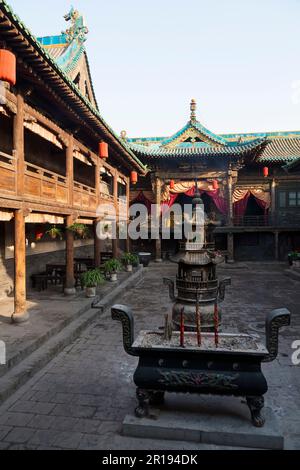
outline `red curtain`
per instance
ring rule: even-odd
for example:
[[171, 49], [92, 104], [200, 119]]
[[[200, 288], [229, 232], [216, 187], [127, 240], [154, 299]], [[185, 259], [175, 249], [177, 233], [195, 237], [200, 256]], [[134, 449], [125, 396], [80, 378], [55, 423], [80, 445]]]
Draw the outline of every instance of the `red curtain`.
[[211, 197], [218, 210], [219, 210], [221, 214], [226, 215], [228, 212], [228, 205], [227, 200], [220, 196], [220, 192], [217, 188], [217, 190], [211, 191], [206, 191], [206, 194]]
[[[227, 200], [222, 197], [221, 198], [220, 192], [219, 190], [209, 191], [205, 191], [199, 190], [200, 194], [206, 193], [209, 197], [211, 197], [217, 208], [220, 212], [221, 214], [226, 215], [228, 211], [228, 207]], [[175, 202], [180, 194], [176, 193], [170, 193], [170, 198], [167, 202], [163, 202], [162, 205], [162, 213], [164, 214]], [[194, 186], [183, 194], [187, 196], [194, 197], [195, 193], [195, 186]]]
[[249, 198], [251, 194], [249, 190], [245, 195], [244, 198], [234, 203], [234, 212], [235, 216], [242, 217], [245, 215], [246, 210]]
[[135, 203], [139, 203], [144, 204], [147, 208], [148, 212], [151, 213], [151, 206], [152, 204], [150, 200], [144, 195], [143, 191], [140, 191], [140, 192], [136, 198], [133, 201], [132, 200], [130, 205], [134, 204]]
[[254, 195], [252, 194], [255, 199], [257, 204], [264, 210], [265, 214], [267, 213], [268, 209], [266, 201], [263, 200], [258, 198]]
[[161, 206], [161, 210], [162, 214], [165, 214], [173, 205], [177, 199], [179, 195], [180, 194], [176, 194], [170, 193], [170, 198], [169, 200], [162, 203]]

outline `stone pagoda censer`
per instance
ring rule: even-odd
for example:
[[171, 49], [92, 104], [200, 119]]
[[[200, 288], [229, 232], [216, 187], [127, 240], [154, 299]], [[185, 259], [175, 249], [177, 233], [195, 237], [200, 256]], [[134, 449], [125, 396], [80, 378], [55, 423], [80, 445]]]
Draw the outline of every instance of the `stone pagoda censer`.
[[[221, 310], [218, 304], [223, 301], [225, 297], [225, 291], [226, 285], [231, 285], [231, 278], [226, 278], [220, 281], [217, 276], [217, 265], [224, 262], [224, 258], [215, 248], [213, 231], [218, 222], [209, 219], [204, 215], [203, 204], [196, 180], [195, 187], [195, 195], [192, 202], [193, 210], [193, 234], [185, 241], [180, 243], [180, 249], [178, 254], [171, 258], [171, 261], [178, 263], [178, 272], [176, 280], [177, 297], [175, 294], [175, 285], [173, 280], [164, 277], [164, 283], [169, 286], [170, 299], [174, 302], [172, 315], [173, 321], [173, 325], [176, 329], [180, 328], [181, 315], [184, 311], [184, 323], [186, 331], [194, 331], [196, 328], [195, 315], [196, 309], [201, 315], [201, 327], [202, 331], [214, 331], [217, 315], [218, 327], [220, 327], [221, 321]], [[199, 208], [203, 215], [203, 226], [200, 228], [201, 232], [196, 239], [195, 233], [196, 223], [196, 213]]]

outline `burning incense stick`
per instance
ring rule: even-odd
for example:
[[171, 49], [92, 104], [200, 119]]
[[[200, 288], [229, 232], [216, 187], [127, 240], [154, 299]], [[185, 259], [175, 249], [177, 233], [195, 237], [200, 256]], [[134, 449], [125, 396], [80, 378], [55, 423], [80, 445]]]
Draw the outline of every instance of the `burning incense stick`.
[[180, 318], [180, 347], [184, 348], [184, 335], [185, 331], [184, 322], [184, 308], [182, 308]]
[[197, 342], [199, 347], [200, 347], [202, 343], [201, 332], [201, 320], [199, 302], [199, 294], [197, 290], [196, 312], [196, 318], [197, 336]]
[[215, 340], [215, 344], [217, 348], [219, 344], [219, 318], [218, 307], [217, 303], [215, 303], [214, 312], [214, 322]]

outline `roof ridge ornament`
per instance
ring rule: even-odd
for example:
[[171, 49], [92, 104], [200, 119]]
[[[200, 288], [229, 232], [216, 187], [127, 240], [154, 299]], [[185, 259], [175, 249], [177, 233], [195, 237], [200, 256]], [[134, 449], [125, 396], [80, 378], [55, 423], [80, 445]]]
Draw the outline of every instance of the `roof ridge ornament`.
[[191, 122], [195, 122], [197, 120], [196, 116], [197, 104], [195, 99], [192, 99], [191, 101], [190, 108], [191, 112], [190, 119]]
[[72, 5], [70, 11], [63, 17], [67, 22], [71, 22], [71, 26], [67, 30], [62, 32], [62, 34], [65, 34], [67, 42], [70, 43], [77, 39], [80, 43], [84, 43], [87, 39], [86, 36], [89, 31], [84, 18]]

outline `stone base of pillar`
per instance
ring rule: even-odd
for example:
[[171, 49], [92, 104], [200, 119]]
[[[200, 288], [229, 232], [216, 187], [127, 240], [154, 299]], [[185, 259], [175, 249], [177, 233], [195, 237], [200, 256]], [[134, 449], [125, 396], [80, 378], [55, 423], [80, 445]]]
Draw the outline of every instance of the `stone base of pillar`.
[[64, 291], [64, 295], [67, 296], [75, 295], [76, 293], [76, 288], [74, 287], [72, 288], [65, 288]]
[[20, 314], [21, 313], [13, 313], [11, 317], [11, 319], [12, 323], [19, 324], [27, 322], [29, 319], [29, 314], [26, 310], [25, 312]]

